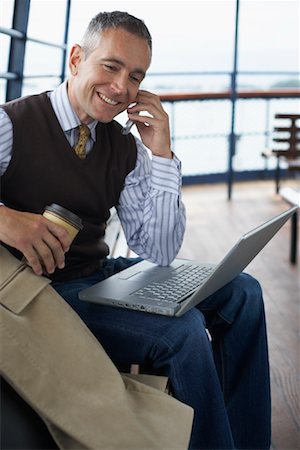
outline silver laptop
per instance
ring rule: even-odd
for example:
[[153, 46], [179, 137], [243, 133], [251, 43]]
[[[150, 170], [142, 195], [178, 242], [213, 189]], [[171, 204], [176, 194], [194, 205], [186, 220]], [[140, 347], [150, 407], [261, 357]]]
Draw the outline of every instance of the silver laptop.
[[193, 307], [198, 304], [239, 275], [243, 270], [277, 232], [298, 208], [296, 206], [275, 217], [241, 237], [233, 248], [229, 251], [218, 265], [207, 264], [181, 259], [176, 259], [168, 266], [164, 267], [145, 261], [140, 262], [129, 268], [124, 270], [89, 288], [83, 290], [78, 294], [81, 300], [100, 304], [132, 309], [152, 313], [173, 316], [180, 316]]

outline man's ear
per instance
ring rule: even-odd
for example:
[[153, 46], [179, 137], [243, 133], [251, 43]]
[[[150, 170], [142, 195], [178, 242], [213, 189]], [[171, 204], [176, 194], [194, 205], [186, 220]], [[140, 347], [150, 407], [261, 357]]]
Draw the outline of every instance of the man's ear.
[[69, 68], [72, 75], [74, 76], [77, 74], [78, 70], [78, 66], [82, 58], [82, 49], [80, 45], [76, 44], [74, 45], [73, 45], [70, 52], [69, 63]]

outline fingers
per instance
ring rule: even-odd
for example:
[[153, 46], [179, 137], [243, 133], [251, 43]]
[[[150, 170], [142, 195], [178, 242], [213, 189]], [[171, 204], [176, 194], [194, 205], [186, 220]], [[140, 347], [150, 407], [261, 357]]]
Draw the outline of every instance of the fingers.
[[[44, 273], [49, 274], [53, 273], [57, 265], [54, 255], [53, 251], [49, 251], [49, 246], [41, 242], [39, 242], [37, 246], [28, 247], [28, 249], [24, 251], [24, 254], [27, 264], [31, 266], [33, 270], [36, 274], [40, 275]], [[62, 269], [65, 265], [60, 263]]]
[[56, 228], [62, 228], [55, 226], [55, 230], [56, 234], [60, 236], [61, 241], [53, 234], [49, 231], [44, 233], [42, 237], [37, 237], [33, 240], [26, 243], [23, 249], [23, 253], [28, 263], [36, 274], [40, 275], [44, 273], [52, 274], [56, 268], [64, 269], [65, 263], [65, 253], [69, 248], [69, 236], [65, 229], [57, 230]]
[[[172, 159], [173, 155], [171, 149], [171, 144], [169, 122], [168, 114], [164, 110], [161, 103], [160, 98], [156, 95], [147, 91], [140, 90], [136, 99], [137, 103], [133, 106], [129, 106], [127, 110], [129, 118], [136, 123], [139, 132], [143, 143], [146, 147], [150, 149], [153, 155], [159, 156]], [[139, 114], [146, 111], [146, 115]]]
[[[137, 98], [137, 102], [135, 105], [128, 107], [128, 113], [135, 115], [134, 119], [138, 122], [143, 123], [148, 121], [149, 124], [155, 124], [155, 122], [163, 120], [168, 122], [168, 115], [164, 110], [161, 103], [160, 98], [156, 95], [152, 93], [145, 91], [139, 91]], [[138, 114], [142, 112], [148, 112], [147, 116]], [[147, 119], [144, 118], [147, 117]]]
[[[47, 226], [52, 236], [55, 236], [58, 240], [64, 252], [68, 252], [71, 242], [71, 241], [70, 237], [68, 233], [64, 228], [53, 223], [47, 219], [44, 219], [48, 222]], [[55, 245], [54, 243], [54, 247], [55, 249]]]
[[69, 251], [70, 243], [70, 239], [69, 235], [65, 229], [45, 219], [46, 223], [47, 231], [43, 233], [42, 237], [34, 242], [32, 246], [35, 252], [35, 258], [32, 267], [34, 271], [36, 266], [39, 272], [44, 271], [51, 275], [54, 272], [56, 268], [62, 269], [65, 265], [65, 252]]
[[65, 252], [64, 248], [61, 243], [56, 237], [49, 233], [45, 237], [45, 241], [41, 242], [37, 250], [40, 257], [46, 270], [49, 274], [53, 273], [56, 268], [57, 267], [61, 269], [65, 267]]
[[65, 252], [68, 251], [71, 241], [68, 232], [63, 228], [40, 215], [36, 214], [20, 212], [1, 206], [0, 239], [5, 243], [17, 249], [22, 252], [27, 262], [36, 274], [40, 275], [44, 272], [53, 273], [56, 267], [63, 268], [65, 263]]
[[24, 257], [23, 259], [26, 263], [28, 265], [31, 267], [35, 274], [40, 275], [44, 274], [43, 273], [43, 269], [42, 264], [38, 255], [38, 254], [33, 247], [28, 247], [28, 249], [24, 249], [23, 252]]

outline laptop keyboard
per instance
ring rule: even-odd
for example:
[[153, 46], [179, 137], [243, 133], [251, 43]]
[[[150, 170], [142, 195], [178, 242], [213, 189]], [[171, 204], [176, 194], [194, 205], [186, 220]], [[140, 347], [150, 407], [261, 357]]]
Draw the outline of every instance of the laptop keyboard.
[[174, 303], [174, 301], [178, 303], [182, 301], [196, 290], [210, 274], [214, 269], [214, 267], [201, 267], [194, 265], [182, 265], [171, 272], [169, 277], [161, 281], [152, 282], [136, 291], [130, 295], [138, 296], [141, 298], [151, 298], [168, 303]]

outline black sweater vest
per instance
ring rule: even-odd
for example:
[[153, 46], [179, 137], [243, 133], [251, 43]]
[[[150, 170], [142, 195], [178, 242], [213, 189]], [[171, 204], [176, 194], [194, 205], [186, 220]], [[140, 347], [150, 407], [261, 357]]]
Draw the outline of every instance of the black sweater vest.
[[[1, 179], [1, 201], [8, 207], [21, 211], [42, 213], [46, 205], [56, 203], [70, 210], [82, 218], [84, 227], [78, 234], [66, 256], [66, 268], [55, 272], [50, 278], [56, 281], [64, 281], [88, 275], [102, 267], [103, 261], [110, 251], [103, 239], [110, 208], [117, 205], [126, 177], [135, 167], [137, 154], [135, 141], [132, 135], [122, 136], [120, 125], [114, 121], [107, 124], [98, 124], [96, 128], [96, 141], [91, 151], [85, 159], [80, 159], [69, 144], [58, 122], [47, 93], [27, 97], [10, 102], [2, 106], [11, 119], [13, 127], [13, 150], [11, 162]], [[10, 249], [18, 257], [14, 249]]]

